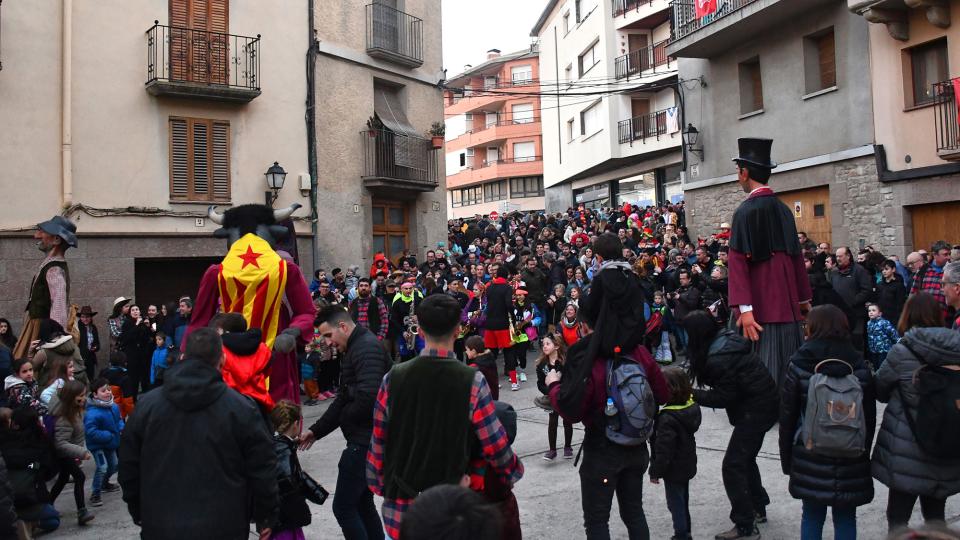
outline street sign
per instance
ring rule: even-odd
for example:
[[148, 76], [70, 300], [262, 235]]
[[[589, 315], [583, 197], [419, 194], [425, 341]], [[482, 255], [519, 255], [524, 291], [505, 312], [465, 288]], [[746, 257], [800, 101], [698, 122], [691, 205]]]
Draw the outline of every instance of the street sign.
[[499, 219], [499, 213], [496, 211], [492, 211], [489, 215], [490, 219], [495, 221]]

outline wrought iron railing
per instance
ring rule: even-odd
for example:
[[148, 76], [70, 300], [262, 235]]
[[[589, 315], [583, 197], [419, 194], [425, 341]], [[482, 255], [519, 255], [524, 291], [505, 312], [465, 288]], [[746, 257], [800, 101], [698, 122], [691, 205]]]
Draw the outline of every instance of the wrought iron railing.
[[937, 151], [940, 155], [960, 153], [960, 118], [958, 118], [958, 106], [954, 83], [958, 78], [945, 81], [934, 83], [935, 123]]
[[671, 30], [672, 34], [671, 41], [677, 41], [735, 12], [757, 0], [716, 0], [717, 6], [716, 11], [703, 17], [696, 17], [696, 0], [672, 0], [671, 5]]
[[670, 69], [675, 66], [675, 59], [667, 54], [666, 47], [669, 40], [665, 40], [638, 50], [632, 51], [625, 55], [615, 58], [615, 75], [616, 79], [620, 79], [638, 75], [647, 70], [657, 68], [663, 65], [665, 69]]
[[480, 168], [496, 165], [520, 163], [542, 161], [543, 157], [539, 155], [531, 156], [508, 158], [499, 158], [495, 160], [483, 160], [480, 164]]
[[259, 52], [260, 36], [252, 37], [162, 25], [156, 22], [147, 32], [147, 84], [156, 81], [164, 81], [226, 86], [244, 89], [260, 90], [260, 56]]
[[364, 157], [363, 178], [403, 181], [437, 185], [439, 177], [438, 160], [438, 152], [432, 148], [431, 141], [427, 139], [400, 134], [387, 130], [370, 129], [361, 132]]
[[618, 139], [620, 144], [636, 141], [646, 142], [648, 138], [653, 138], [657, 140], [662, 136], [667, 134], [668, 126], [667, 110], [662, 110], [632, 118], [618, 122]]
[[516, 125], [531, 124], [540, 122], [541, 118], [538, 116], [533, 116], [529, 117], [514, 117], [507, 119], [498, 119], [498, 121], [494, 123], [485, 124], [482, 126], [466, 131], [465, 134], [476, 134], [491, 128], [495, 127]]
[[366, 47], [369, 55], [382, 55], [409, 65], [421, 65], [423, 61], [423, 24], [421, 19], [383, 4], [377, 3], [371, 3], [366, 6]]
[[613, 4], [613, 8], [612, 12], [614, 17], [620, 16], [631, 10], [635, 10], [644, 5], [651, 5], [656, 0], [612, 0]]

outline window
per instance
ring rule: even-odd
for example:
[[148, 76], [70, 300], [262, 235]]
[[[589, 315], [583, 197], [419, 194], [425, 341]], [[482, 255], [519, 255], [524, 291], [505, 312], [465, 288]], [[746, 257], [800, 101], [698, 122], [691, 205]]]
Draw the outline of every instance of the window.
[[600, 101], [598, 101], [580, 113], [581, 135], [586, 136], [592, 135], [602, 129], [600, 113]]
[[762, 110], [763, 104], [761, 67], [758, 56], [739, 64], [740, 102], [740, 110], [741, 114], [745, 114]]
[[522, 177], [510, 179], [510, 193], [512, 198], [524, 198], [541, 196], [544, 194], [543, 185], [543, 178], [539, 176], [535, 177]]
[[462, 206], [462, 191], [458, 189], [450, 190], [451, 196], [451, 204], [454, 208]]
[[581, 10], [582, 0], [574, 0], [575, 15], [575, 19], [577, 23], [581, 22], [582, 18], [582, 12]]
[[389, 202], [378, 200], [373, 200], [371, 205], [372, 225], [372, 253], [382, 252], [389, 259], [395, 262], [403, 250], [409, 248], [409, 225], [407, 208], [403, 203]]
[[483, 202], [483, 193], [482, 186], [474, 186], [476, 187], [471, 187], [454, 190], [455, 195], [453, 195], [453, 206], [468, 206], [478, 204]]
[[564, 35], [568, 34], [570, 30], [570, 15], [569, 11], [563, 14], [563, 29]]
[[519, 142], [513, 144], [513, 152], [514, 162], [527, 162], [536, 160], [535, 151], [535, 143], [531, 141], [529, 142]]
[[833, 27], [804, 38], [804, 58], [805, 80], [805, 90], [807, 94], [834, 87], [836, 83], [835, 39]]
[[497, 77], [491, 76], [485, 76], [484, 79], [484, 89], [493, 89], [497, 88], [498, 84]]
[[507, 199], [508, 195], [507, 188], [507, 181], [505, 180], [494, 182], [483, 185], [483, 191], [484, 201], [487, 202], [498, 201]]
[[595, 41], [587, 50], [578, 57], [578, 69], [579, 77], [583, 77], [588, 72], [600, 61], [598, 46], [599, 46], [599, 41]]
[[572, 80], [572, 64], [568, 64], [565, 68], [564, 76], [564, 80], [568, 82], [569, 84]]
[[567, 122], [567, 141], [572, 142], [575, 136], [574, 133], [574, 119], [570, 118]]
[[534, 118], [533, 103], [527, 103], [525, 104], [516, 104], [511, 106], [512, 120], [514, 124], [534, 123]]
[[825, 204], [821, 203], [814, 205], [814, 217], [819, 218], [824, 217], [825, 215]]
[[597, 0], [575, 0], [574, 2], [575, 8], [576, 22], [579, 23], [587, 18], [597, 6]]
[[229, 202], [231, 189], [230, 172], [230, 125], [228, 121], [193, 118], [170, 117], [169, 121], [170, 175], [170, 199], [178, 201], [208, 201]]
[[529, 83], [533, 79], [532, 74], [532, 67], [528, 64], [523, 66], [519, 66], [511, 67], [511, 82], [516, 85]]
[[947, 45], [946, 37], [918, 46], [909, 49], [912, 84], [913, 106], [928, 104], [934, 101], [933, 83], [949, 79], [948, 70]]

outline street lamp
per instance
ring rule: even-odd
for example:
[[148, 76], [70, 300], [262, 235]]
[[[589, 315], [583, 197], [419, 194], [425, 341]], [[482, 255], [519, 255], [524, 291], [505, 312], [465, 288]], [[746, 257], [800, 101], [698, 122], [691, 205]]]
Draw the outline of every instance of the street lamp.
[[696, 148], [699, 138], [699, 132], [697, 128], [688, 122], [688, 125], [682, 132], [683, 141], [688, 151], [698, 156], [701, 162], [704, 160], [704, 150], [702, 147]]
[[287, 172], [275, 161], [273, 165], [269, 167], [265, 174], [267, 185], [271, 191], [265, 192], [266, 204], [271, 207], [278, 197], [278, 193], [283, 187]]

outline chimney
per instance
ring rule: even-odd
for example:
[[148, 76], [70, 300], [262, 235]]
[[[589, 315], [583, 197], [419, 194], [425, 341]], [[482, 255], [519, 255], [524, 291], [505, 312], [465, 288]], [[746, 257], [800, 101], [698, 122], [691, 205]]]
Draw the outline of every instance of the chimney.
[[465, 64], [464, 67], [464, 72], [466, 72], [470, 70], [473, 66], [469, 64]]
[[501, 53], [502, 52], [498, 49], [491, 49], [487, 51], [487, 60], [491, 60], [500, 57]]

